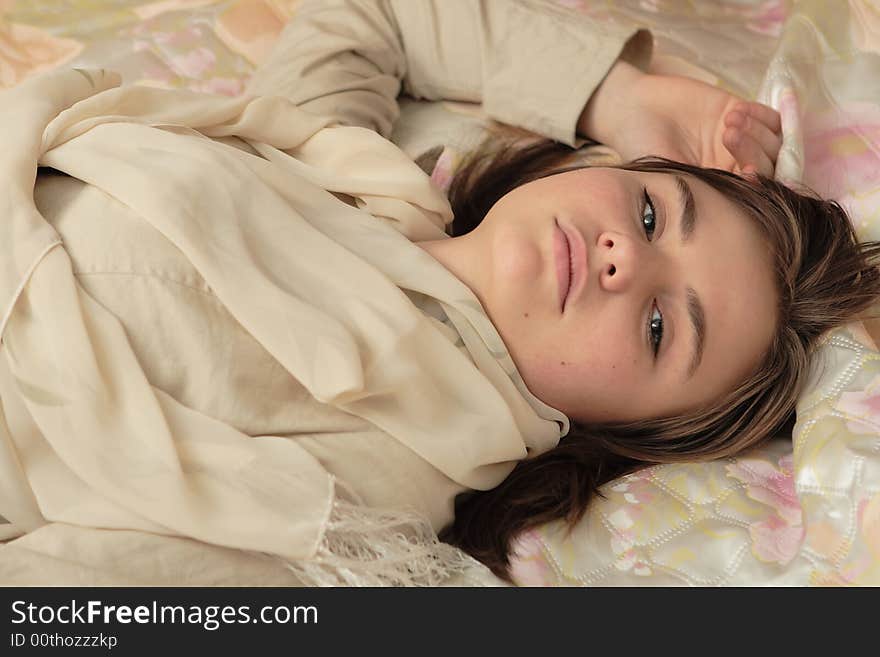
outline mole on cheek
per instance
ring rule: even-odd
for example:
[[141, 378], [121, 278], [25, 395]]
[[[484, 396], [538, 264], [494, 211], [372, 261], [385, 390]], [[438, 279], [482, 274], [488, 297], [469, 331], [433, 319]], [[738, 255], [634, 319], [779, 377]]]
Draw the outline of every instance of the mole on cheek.
[[524, 317], [527, 318], [529, 317], [529, 314], [528, 313], [524, 313]]
[[560, 361], [560, 365], [564, 365], [563, 366], [566, 364], [565, 361]]

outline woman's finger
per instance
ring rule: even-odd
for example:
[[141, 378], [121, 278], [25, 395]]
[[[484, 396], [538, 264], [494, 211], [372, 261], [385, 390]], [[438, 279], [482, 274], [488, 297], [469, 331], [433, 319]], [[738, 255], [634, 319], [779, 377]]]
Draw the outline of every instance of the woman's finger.
[[748, 115], [753, 117], [766, 126], [769, 130], [777, 135], [781, 133], [781, 118], [778, 112], [772, 108], [763, 104], [755, 102], [745, 102]]
[[740, 112], [735, 110], [728, 113], [725, 119], [725, 126], [736, 128], [752, 137], [761, 147], [765, 154], [772, 163], [775, 163], [782, 144], [782, 140], [781, 135], [775, 133], [764, 123], [749, 115], [744, 115]]
[[754, 119], [750, 116], [747, 122], [745, 131], [760, 144], [762, 149], [771, 161], [775, 164], [782, 142], [781, 134], [774, 132], [763, 122]]
[[750, 169], [770, 177], [774, 171], [774, 165], [763, 149], [759, 142], [747, 133], [736, 127], [728, 127], [724, 132], [721, 141], [737, 162], [733, 170], [745, 173]]

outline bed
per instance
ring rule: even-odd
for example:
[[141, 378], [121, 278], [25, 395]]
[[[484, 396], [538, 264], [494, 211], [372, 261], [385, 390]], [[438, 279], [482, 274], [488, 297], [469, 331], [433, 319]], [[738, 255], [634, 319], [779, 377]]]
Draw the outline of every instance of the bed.
[[[561, 523], [549, 523], [519, 536], [511, 572], [518, 586], [651, 586], [880, 585], [880, 354], [872, 337], [876, 327], [868, 321], [851, 324], [824, 337], [813, 376], [799, 401], [794, 431], [741, 456], [709, 463], [654, 466], [611, 483], [570, 534]], [[825, 3], [778, 0], [720, 0], [696, 3], [655, 0], [556, 0], [562, 6], [611, 22], [625, 18], [648, 26], [655, 35], [654, 69], [694, 76], [771, 105], [782, 113], [784, 140], [776, 175], [788, 183], [801, 183], [842, 203], [850, 212], [862, 239], [880, 238], [880, 7], [867, 1]], [[297, 0], [105, 0], [0, 0], [0, 83], [6, 88], [43, 71], [72, 66], [115, 69], [130, 83], [197, 90], [233, 96], [241, 93], [251, 72], [266, 55], [285, 22], [296, 19]], [[32, 570], [0, 570], [0, 583], [28, 583], [30, 575], [57, 584], [208, 585], [296, 585], [295, 576], [273, 559], [178, 538], [50, 524], [2, 546]], [[419, 102], [404, 98], [392, 139], [445, 188], [464, 154], [485, 134], [499, 128], [473, 104]], [[446, 583], [451, 586], [496, 586], [504, 583], [477, 564]]]

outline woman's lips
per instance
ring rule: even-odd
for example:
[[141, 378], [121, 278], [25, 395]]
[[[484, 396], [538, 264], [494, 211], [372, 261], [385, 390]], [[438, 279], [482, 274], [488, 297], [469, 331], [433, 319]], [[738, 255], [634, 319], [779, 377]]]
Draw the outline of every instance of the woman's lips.
[[561, 311], [564, 311], [571, 278], [571, 259], [569, 243], [565, 233], [556, 221], [556, 225], [554, 233], [553, 245], [558, 284], [560, 305]]
[[563, 313], [570, 300], [574, 300], [579, 294], [585, 283], [587, 267], [586, 256], [586, 245], [580, 232], [567, 225], [560, 225], [557, 220], [554, 238], [554, 247], [559, 285], [561, 308]]

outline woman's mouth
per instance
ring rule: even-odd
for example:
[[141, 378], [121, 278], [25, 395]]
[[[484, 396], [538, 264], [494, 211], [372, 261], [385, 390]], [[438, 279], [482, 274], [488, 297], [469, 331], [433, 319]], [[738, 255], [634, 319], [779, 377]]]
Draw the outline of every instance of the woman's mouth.
[[564, 231], [562, 230], [557, 221], [555, 221], [556, 227], [554, 233], [554, 252], [558, 284], [561, 311], [564, 312], [572, 275], [572, 267], [570, 247], [568, 239]]
[[558, 282], [561, 311], [564, 312], [569, 300], [574, 298], [580, 291], [584, 284], [586, 273], [586, 246], [580, 233], [567, 226], [563, 227], [555, 220], [556, 229], [554, 233], [554, 251]]

